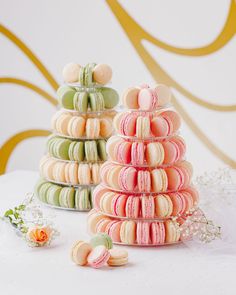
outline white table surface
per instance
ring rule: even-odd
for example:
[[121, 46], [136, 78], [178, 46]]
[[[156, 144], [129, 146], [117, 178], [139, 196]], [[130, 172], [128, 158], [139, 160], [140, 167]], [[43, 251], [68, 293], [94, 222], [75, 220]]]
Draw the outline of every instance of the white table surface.
[[[222, 294], [227, 295], [236, 294], [236, 258], [235, 254], [199, 252], [191, 250], [184, 245], [155, 248], [148, 248], [126, 247], [129, 253], [129, 263], [126, 267], [116, 268], [107, 267], [97, 270], [87, 267], [78, 267], [71, 262], [69, 254], [72, 243], [79, 239], [88, 240], [89, 236], [86, 232], [86, 213], [80, 213], [49, 209], [49, 212], [55, 215], [55, 221], [62, 234], [51, 248], [44, 249], [40, 248], [29, 249], [21, 239], [10, 234], [0, 236], [0, 294], [8, 295], [15, 294], [25, 295], [70, 294], [109, 294], [164, 294], [197, 294], [212, 295]], [[25, 171], [19, 171], [0, 176], [0, 213], [3, 214], [5, 210], [21, 203], [26, 193], [31, 192], [38, 177], [37, 172]]]

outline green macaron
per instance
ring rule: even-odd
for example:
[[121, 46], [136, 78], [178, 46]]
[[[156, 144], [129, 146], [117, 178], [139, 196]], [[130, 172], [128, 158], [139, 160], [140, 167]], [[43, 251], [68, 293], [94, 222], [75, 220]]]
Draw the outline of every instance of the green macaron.
[[98, 152], [97, 145], [96, 141], [92, 140], [93, 141], [85, 141], [85, 156], [87, 161], [90, 162], [97, 162], [98, 160]]
[[88, 93], [84, 91], [79, 91], [75, 93], [73, 99], [73, 108], [78, 111], [81, 112], [86, 112], [88, 108], [88, 101], [89, 101], [88, 97]]
[[75, 189], [72, 187], [63, 187], [60, 192], [59, 197], [59, 203], [61, 207], [70, 208], [74, 208], [75, 202]]
[[71, 144], [71, 140], [65, 139], [61, 138], [63, 139], [56, 140], [56, 142], [54, 146], [54, 152], [53, 152], [56, 157], [59, 158], [66, 160], [69, 160], [69, 156], [68, 152], [70, 144]]
[[52, 185], [52, 183], [48, 182], [44, 183], [40, 188], [39, 191], [39, 195], [38, 195], [40, 200], [45, 203], [47, 203], [47, 193], [48, 191]]
[[90, 245], [94, 248], [101, 245], [105, 246], [108, 250], [114, 247], [113, 246], [113, 245], [111, 237], [108, 234], [104, 233], [99, 233], [97, 234], [91, 238], [90, 243]]
[[48, 182], [43, 179], [39, 179], [34, 188], [34, 191], [37, 197], [39, 198], [39, 193], [42, 186], [46, 183]]
[[102, 139], [100, 140], [98, 140], [97, 143], [97, 147], [98, 153], [100, 160], [105, 161], [107, 160], [106, 145], [106, 141]]
[[104, 110], [105, 106], [104, 105], [104, 101], [102, 93], [98, 91], [93, 91], [95, 92], [90, 92], [89, 95], [89, 99], [90, 107], [92, 111], [100, 111]]
[[59, 196], [62, 189], [62, 187], [57, 185], [53, 185], [47, 190], [47, 194], [46, 199], [47, 197], [47, 202], [48, 204], [56, 206], [60, 206], [59, 200]]
[[91, 208], [90, 196], [90, 192], [89, 189], [85, 188], [80, 190], [78, 189], [76, 190], [75, 195], [75, 208], [79, 210], [90, 210]]
[[96, 65], [95, 63], [90, 63], [86, 65], [84, 73], [84, 84], [87, 88], [88, 87], [92, 86], [93, 82], [93, 70]]
[[82, 85], [80, 86], [84, 86], [84, 78], [85, 68], [83, 67], [80, 68], [79, 79], [79, 83]]
[[67, 109], [74, 109], [73, 99], [76, 92], [77, 91], [73, 88], [65, 85], [61, 85], [57, 91], [57, 95], [58, 95], [59, 102], [62, 106], [63, 107]]
[[114, 89], [107, 87], [102, 87], [97, 90], [102, 94], [104, 102], [104, 105], [106, 109], [111, 109], [115, 107], [118, 103], [119, 101], [119, 97], [118, 93]]

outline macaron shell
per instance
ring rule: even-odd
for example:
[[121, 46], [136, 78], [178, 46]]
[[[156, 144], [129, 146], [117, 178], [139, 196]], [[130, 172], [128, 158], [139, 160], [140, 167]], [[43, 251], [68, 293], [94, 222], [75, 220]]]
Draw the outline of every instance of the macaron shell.
[[163, 106], [169, 103], [170, 103], [171, 99], [171, 92], [169, 87], [163, 84], [158, 84], [160, 85], [155, 86], [153, 90], [156, 92], [158, 99], [158, 106]]
[[63, 78], [66, 83], [73, 83], [78, 81], [79, 77], [80, 70], [81, 66], [79, 64], [73, 63], [68, 63], [63, 69], [62, 74]]
[[161, 116], [172, 123], [173, 127], [173, 133], [175, 133], [178, 129], [179, 131], [179, 129], [181, 125], [181, 120], [180, 116], [177, 112], [169, 110], [167, 111], [165, 111], [161, 112]]
[[71, 258], [75, 264], [83, 266], [87, 264], [87, 258], [91, 251], [92, 251], [92, 247], [89, 244], [82, 241], [77, 241], [72, 248], [71, 253]]
[[128, 252], [126, 250], [122, 250], [114, 248], [109, 251], [110, 253], [110, 257], [108, 261], [107, 260], [108, 265], [113, 266], [122, 266], [128, 263]]
[[87, 258], [88, 263], [91, 267], [98, 268], [99, 268], [105, 265], [110, 257], [110, 253], [109, 252], [104, 245], [100, 245], [96, 247], [92, 249], [92, 250], [89, 254]]
[[98, 90], [102, 95], [104, 103], [104, 107], [107, 109], [111, 109], [115, 107], [119, 102], [119, 96], [116, 90], [115, 90], [111, 88], [106, 87], [102, 87]]
[[138, 109], [139, 107], [138, 101], [138, 97], [140, 89], [141, 88], [135, 87], [129, 87], [124, 93], [122, 97], [123, 105], [129, 109]]
[[100, 136], [106, 138], [106, 137], [110, 137], [113, 131], [112, 123], [112, 119], [108, 117], [105, 117], [100, 119]]
[[155, 109], [157, 101], [157, 97], [155, 93], [149, 88], [145, 88], [141, 89], [138, 96], [138, 100], [139, 108], [142, 110], [151, 110]]
[[150, 126], [152, 134], [157, 137], [163, 137], [168, 135], [169, 133], [169, 126], [167, 122], [164, 118], [157, 116], [159, 117], [155, 117], [151, 120], [151, 124]]
[[109, 65], [103, 64], [99, 64], [95, 66], [93, 70], [93, 79], [96, 83], [101, 84], [103, 85], [108, 83], [111, 80], [112, 76], [112, 70]]

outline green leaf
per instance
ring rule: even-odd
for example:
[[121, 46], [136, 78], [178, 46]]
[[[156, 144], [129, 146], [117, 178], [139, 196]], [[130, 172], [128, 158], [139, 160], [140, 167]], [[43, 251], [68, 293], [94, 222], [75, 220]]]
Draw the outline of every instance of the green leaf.
[[14, 216], [17, 220], [19, 217], [19, 213], [15, 212], [14, 215]]
[[4, 215], [6, 217], [7, 217], [14, 214], [13, 210], [11, 209], [10, 209], [6, 211]]
[[18, 207], [18, 210], [23, 211], [24, 211], [26, 206], [22, 204]]

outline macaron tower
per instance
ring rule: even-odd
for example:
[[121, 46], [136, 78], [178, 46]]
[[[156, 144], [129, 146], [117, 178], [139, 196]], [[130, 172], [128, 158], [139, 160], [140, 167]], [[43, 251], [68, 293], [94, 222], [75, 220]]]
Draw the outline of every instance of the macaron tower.
[[64, 67], [63, 72], [64, 85], [60, 86], [57, 92], [59, 102], [61, 109], [53, 116], [51, 124], [52, 134], [48, 139], [46, 153], [40, 161], [40, 174], [42, 179], [36, 184], [35, 193], [41, 201], [55, 207], [64, 208], [80, 211], [87, 211], [92, 208], [91, 193], [95, 186], [100, 183], [100, 170], [101, 166], [107, 159], [106, 146], [107, 140], [113, 133], [113, 127], [112, 123], [115, 112], [114, 107], [118, 104], [119, 98], [117, 93], [114, 89], [103, 86], [111, 81], [112, 71], [109, 65], [90, 63], [83, 67], [75, 63], [70, 63]]
[[198, 203], [198, 191], [191, 185], [192, 169], [191, 164], [185, 160], [186, 145], [179, 133], [181, 122], [180, 115], [171, 107], [171, 91], [164, 85], [158, 85], [152, 88], [146, 85], [138, 87], [132, 87], [126, 90], [122, 99], [126, 110], [117, 114], [113, 122], [116, 134], [109, 139], [106, 146], [108, 161], [102, 165], [101, 170], [102, 183], [96, 187], [93, 193], [94, 209], [90, 211], [88, 218], [88, 229], [91, 235], [101, 232], [109, 234], [114, 243], [129, 245], [150, 246], [157, 246], [178, 243], [181, 239], [181, 225], [196, 207]]

